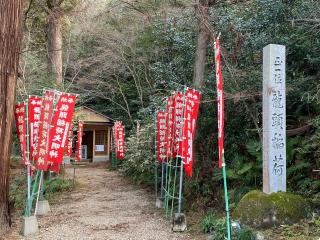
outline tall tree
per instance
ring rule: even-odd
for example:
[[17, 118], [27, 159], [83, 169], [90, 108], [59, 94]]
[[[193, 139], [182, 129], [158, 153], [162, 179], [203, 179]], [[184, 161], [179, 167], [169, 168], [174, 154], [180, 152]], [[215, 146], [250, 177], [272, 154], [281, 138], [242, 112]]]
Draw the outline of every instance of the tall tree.
[[214, 4], [215, 0], [197, 0], [195, 7], [195, 14], [197, 18], [198, 24], [198, 31], [196, 47], [195, 58], [194, 68], [193, 83], [196, 88], [199, 88], [203, 82], [204, 76], [205, 74], [206, 58], [208, 42], [210, 37], [209, 16], [209, 7]]
[[10, 224], [9, 193], [9, 167], [11, 150], [13, 115], [14, 110], [16, 82], [18, 70], [21, 39], [22, 36], [21, 31], [21, 16], [23, 0], [0, 0], [0, 237], [9, 228]]
[[62, 55], [62, 45], [63, 41], [62, 30], [62, 25], [61, 21], [63, 14], [62, 4], [64, 0], [47, 0], [48, 21], [47, 32], [47, 47], [48, 53], [47, 57], [48, 65], [48, 70], [49, 74], [53, 74], [55, 78], [56, 84], [60, 85], [63, 83], [62, 68], [63, 64]]

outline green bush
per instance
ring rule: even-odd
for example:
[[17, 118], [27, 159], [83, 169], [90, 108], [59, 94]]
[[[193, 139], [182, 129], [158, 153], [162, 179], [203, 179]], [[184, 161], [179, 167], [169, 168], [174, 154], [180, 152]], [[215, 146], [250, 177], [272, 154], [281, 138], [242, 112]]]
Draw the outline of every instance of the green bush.
[[152, 185], [154, 182], [155, 153], [154, 142], [154, 131], [155, 131], [153, 122], [150, 122], [141, 127], [139, 137], [135, 134], [131, 134], [127, 139], [126, 144], [126, 157], [122, 161], [120, 165], [120, 169], [128, 176], [132, 177], [136, 183], [141, 184]]
[[[205, 233], [209, 233], [212, 235], [210, 239], [211, 240], [224, 240], [227, 238], [227, 234], [226, 219], [224, 218], [217, 218], [212, 212], [204, 217], [201, 224], [203, 232]], [[253, 233], [250, 229], [243, 227], [239, 229], [232, 228], [232, 240], [255, 240], [255, 237]]]
[[72, 179], [62, 179], [58, 177], [59, 178], [54, 178], [50, 180], [45, 180], [44, 183], [44, 193], [47, 199], [49, 199], [56, 195], [56, 194], [64, 192], [68, 192], [72, 190], [73, 188], [73, 183]]
[[10, 201], [12, 206], [14, 210], [20, 210], [24, 209], [25, 205], [26, 195], [26, 178], [23, 176], [17, 176], [10, 180], [10, 192], [9, 190], [10, 196]]
[[[10, 185], [10, 201], [12, 208], [16, 211], [20, 211], [24, 209], [25, 207], [27, 193], [26, 178], [24, 175], [20, 176], [19, 174], [18, 176], [14, 176], [11, 180]], [[73, 188], [73, 184], [72, 180], [68, 179], [64, 180], [58, 177], [57, 177], [50, 180], [44, 180], [44, 190], [45, 198], [49, 200], [58, 194], [65, 192], [71, 191]], [[34, 200], [35, 202], [35, 197]]]

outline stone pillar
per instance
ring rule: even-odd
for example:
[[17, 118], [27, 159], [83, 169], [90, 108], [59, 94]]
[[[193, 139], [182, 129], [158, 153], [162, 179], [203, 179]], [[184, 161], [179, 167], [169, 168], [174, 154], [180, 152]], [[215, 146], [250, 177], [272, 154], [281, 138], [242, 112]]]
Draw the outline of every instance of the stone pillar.
[[286, 192], [286, 101], [285, 78], [285, 67], [286, 63], [285, 54], [285, 46], [280, 45], [270, 44], [263, 49], [263, 192], [269, 194], [280, 191]]

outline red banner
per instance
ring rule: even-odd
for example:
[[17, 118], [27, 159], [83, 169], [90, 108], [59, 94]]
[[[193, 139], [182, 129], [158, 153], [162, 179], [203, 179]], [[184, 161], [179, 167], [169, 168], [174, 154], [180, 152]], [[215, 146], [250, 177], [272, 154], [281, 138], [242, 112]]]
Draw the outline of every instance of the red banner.
[[28, 106], [29, 126], [30, 146], [30, 159], [34, 160], [37, 154], [37, 148], [39, 133], [40, 119], [42, 102], [42, 98], [40, 97], [34, 96], [30, 96], [28, 100]]
[[60, 169], [60, 164], [56, 163], [50, 163], [52, 164], [48, 165], [48, 171], [52, 171], [56, 173], [59, 173]]
[[173, 144], [173, 157], [175, 158], [178, 154], [180, 142], [181, 141], [182, 129], [184, 106], [183, 94], [179, 92], [177, 93], [176, 93], [174, 97], [175, 99], [174, 118], [174, 125]]
[[164, 111], [158, 111], [156, 121], [158, 122], [156, 123], [157, 129], [157, 159], [161, 164], [166, 158], [166, 115]]
[[222, 166], [222, 159], [224, 152], [224, 99], [223, 84], [223, 80], [221, 66], [221, 61], [220, 44], [220, 40], [221, 39], [217, 38], [215, 44], [215, 52], [216, 72], [216, 77], [217, 91], [218, 111], [218, 135], [219, 155], [219, 168], [223, 167]]
[[123, 159], [124, 157], [124, 150], [125, 146], [124, 137], [124, 127], [121, 122], [117, 121], [114, 126], [115, 132], [115, 145], [117, 157], [117, 159]]
[[55, 95], [54, 92], [49, 91], [45, 91], [42, 103], [40, 116], [39, 135], [37, 149], [35, 156], [34, 155], [35, 165], [36, 169], [46, 171], [47, 169], [47, 152], [49, 132], [52, 116], [53, 107]]
[[55, 113], [52, 120], [52, 126], [50, 129], [48, 145], [48, 162], [61, 164], [63, 159], [64, 151], [65, 144], [68, 137], [69, 131], [71, 124], [74, 111], [75, 102], [76, 100], [76, 96], [70, 94], [64, 93], [60, 95], [60, 96], [56, 106]]
[[166, 148], [166, 155], [168, 158], [172, 157], [173, 147], [174, 126], [174, 116], [175, 102], [175, 98], [174, 96], [172, 97], [168, 97], [167, 100], [167, 107], [166, 112], [167, 116], [166, 127], [166, 143], [167, 141]]
[[184, 119], [183, 124], [182, 139], [180, 144], [179, 155], [183, 158], [184, 168], [188, 176], [192, 177], [193, 155], [194, 155], [193, 148], [193, 143], [195, 132], [198, 112], [200, 101], [201, 93], [193, 89], [187, 89], [185, 96], [185, 104]]
[[81, 148], [82, 144], [83, 128], [83, 121], [80, 120], [78, 125], [77, 140], [77, 152], [76, 159], [77, 161], [81, 161]]
[[26, 138], [26, 108], [24, 103], [18, 103], [15, 107], [15, 117], [17, 133], [21, 149], [21, 154], [23, 163], [26, 164], [27, 164], [27, 160], [26, 153], [27, 149]]

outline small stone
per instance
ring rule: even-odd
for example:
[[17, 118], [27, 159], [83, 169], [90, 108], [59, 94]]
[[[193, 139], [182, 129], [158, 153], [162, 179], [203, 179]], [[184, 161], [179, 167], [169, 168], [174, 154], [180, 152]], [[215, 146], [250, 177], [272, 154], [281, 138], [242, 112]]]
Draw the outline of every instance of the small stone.
[[240, 223], [236, 221], [232, 221], [231, 224], [232, 231], [233, 230], [240, 230], [241, 228]]
[[265, 240], [265, 237], [264, 236], [261, 232], [257, 232], [256, 235], [256, 240]]

